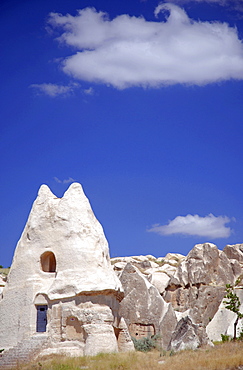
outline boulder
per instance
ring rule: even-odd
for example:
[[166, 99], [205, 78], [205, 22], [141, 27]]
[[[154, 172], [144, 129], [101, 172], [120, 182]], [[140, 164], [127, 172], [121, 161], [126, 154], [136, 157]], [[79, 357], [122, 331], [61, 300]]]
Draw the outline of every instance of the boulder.
[[156, 269], [150, 269], [146, 271], [150, 273], [149, 279], [150, 283], [155, 286], [158, 290], [160, 294], [164, 294], [162, 293], [164, 292], [169, 280], [170, 280], [170, 276], [164, 272], [163, 271], [159, 271]]
[[168, 350], [180, 351], [181, 350], [191, 349], [195, 350], [199, 347], [207, 345], [212, 347], [212, 344], [207, 336], [206, 331], [205, 333], [205, 328], [199, 325], [194, 324], [191, 319], [187, 315], [187, 317], [181, 319], [178, 323], [172, 335], [172, 337], [168, 347]]

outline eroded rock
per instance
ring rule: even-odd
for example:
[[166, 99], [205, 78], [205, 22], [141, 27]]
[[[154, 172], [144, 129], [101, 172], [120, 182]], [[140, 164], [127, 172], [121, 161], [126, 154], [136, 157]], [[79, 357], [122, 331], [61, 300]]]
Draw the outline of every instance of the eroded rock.
[[[94, 215], [89, 202], [82, 189], [81, 184], [73, 183], [66, 192], [62, 198], [57, 198], [46, 185], [42, 185], [34, 203], [27, 222], [16, 249], [13, 261], [0, 305], [0, 348], [8, 349], [19, 346], [21, 342], [27, 341], [26, 352], [36, 336], [44, 336], [47, 353], [66, 353], [78, 355], [92, 355], [102, 352], [111, 352], [122, 350], [132, 349], [133, 345], [124, 321], [119, 314], [119, 303], [124, 295], [122, 286], [111, 265], [108, 246], [102, 227]], [[41, 351], [45, 350], [42, 345]]]
[[179, 265], [176, 272], [169, 282], [163, 295], [166, 302], [171, 302], [175, 310], [182, 312], [189, 310], [190, 316], [195, 323], [200, 323], [206, 326], [216, 313], [224, 295], [226, 284], [233, 284], [241, 270], [240, 264], [235, 260], [233, 265], [224, 252], [219, 251], [215, 244], [207, 243], [197, 245], [191, 250], [186, 258]]
[[233, 245], [226, 245], [223, 251], [227, 256], [230, 259], [234, 259], [243, 264], [243, 244], [237, 244]]
[[137, 268], [130, 263], [128, 263], [122, 273], [120, 278], [124, 289], [125, 296], [120, 305], [120, 314], [125, 320], [128, 326], [131, 335], [137, 338], [159, 334], [161, 338], [161, 346], [166, 349], [173, 331], [177, 323], [177, 320], [174, 312], [170, 304], [166, 303], [159, 293], [155, 286], [150, 283]]

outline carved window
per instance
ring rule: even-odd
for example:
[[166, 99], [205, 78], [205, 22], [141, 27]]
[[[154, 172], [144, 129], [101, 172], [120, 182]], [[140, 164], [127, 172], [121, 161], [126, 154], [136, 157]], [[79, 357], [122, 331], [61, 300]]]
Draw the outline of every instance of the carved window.
[[69, 340], [78, 340], [83, 342], [84, 340], [84, 330], [81, 325], [79, 321], [76, 317], [70, 316], [72, 317], [68, 317], [66, 321], [66, 339]]
[[41, 256], [41, 266], [43, 271], [46, 272], [56, 272], [56, 260], [55, 256], [53, 252], [48, 251], [48, 252], [43, 253]]

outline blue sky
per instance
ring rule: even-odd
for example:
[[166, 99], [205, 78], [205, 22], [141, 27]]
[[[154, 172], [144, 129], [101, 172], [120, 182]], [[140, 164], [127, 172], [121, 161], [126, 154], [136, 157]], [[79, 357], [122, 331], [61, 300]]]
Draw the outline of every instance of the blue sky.
[[81, 183], [97, 218], [101, 222], [110, 245], [110, 256], [149, 254], [163, 256], [170, 252], [186, 254], [196, 243], [213, 242], [221, 249], [227, 244], [243, 243], [242, 183], [243, 91], [243, 9], [241, 1], [211, 0], [158, 2], [151, 0], [110, 1], [14, 0], [2, 0], [0, 5], [1, 69], [1, 85], [0, 166], [1, 170], [0, 197], [1, 214], [0, 223], [0, 264], [10, 266], [13, 253], [41, 184], [46, 183], [57, 196], [62, 196], [73, 180]]

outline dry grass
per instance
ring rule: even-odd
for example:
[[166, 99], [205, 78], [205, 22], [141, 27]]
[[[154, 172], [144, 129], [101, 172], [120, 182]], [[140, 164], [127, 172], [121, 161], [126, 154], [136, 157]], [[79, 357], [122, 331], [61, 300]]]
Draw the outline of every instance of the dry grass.
[[168, 352], [163, 356], [157, 351], [146, 353], [137, 352], [113, 354], [102, 354], [92, 357], [69, 358], [57, 356], [50, 358], [43, 359], [38, 362], [21, 367], [21, 370], [78, 370], [82, 369], [95, 370], [167, 370], [230, 370], [243, 369], [243, 342], [231, 342], [229, 343], [223, 343], [209, 349], [201, 349], [193, 351], [191, 350], [179, 352], [172, 356]]
[[184, 351], [179, 353], [166, 361], [166, 363], [160, 369], [179, 370], [221, 370], [231, 370], [236, 369], [243, 365], [243, 342], [231, 342], [227, 343], [220, 344], [210, 349], [201, 349], [194, 351]]

